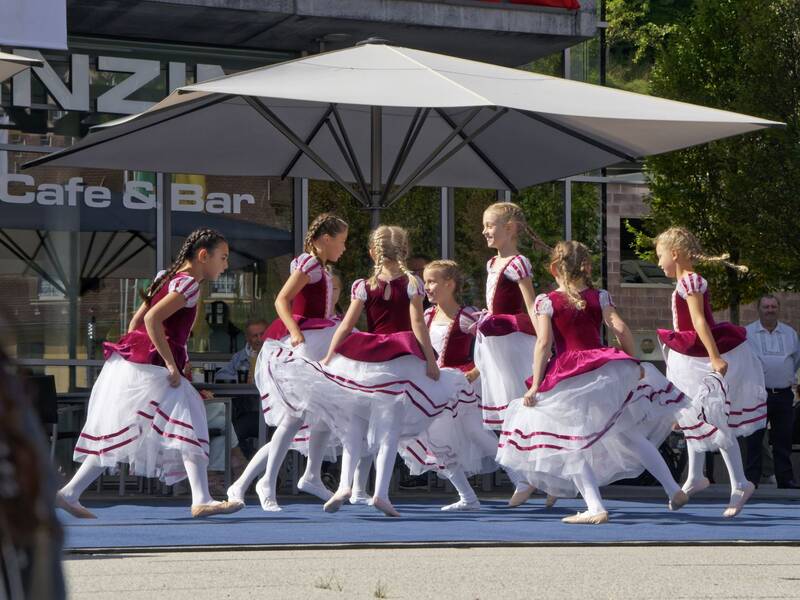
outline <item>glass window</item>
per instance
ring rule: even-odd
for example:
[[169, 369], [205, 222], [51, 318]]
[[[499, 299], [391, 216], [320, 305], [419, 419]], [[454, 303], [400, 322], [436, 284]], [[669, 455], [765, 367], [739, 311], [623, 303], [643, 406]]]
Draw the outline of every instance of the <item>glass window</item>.
[[650, 261], [644, 260], [636, 253], [636, 244], [635, 235], [630, 229], [641, 230], [643, 220], [634, 218], [622, 219], [622, 226], [620, 230], [620, 270], [622, 283], [629, 284], [659, 284], [672, 285], [672, 281], [666, 276], [658, 265]]

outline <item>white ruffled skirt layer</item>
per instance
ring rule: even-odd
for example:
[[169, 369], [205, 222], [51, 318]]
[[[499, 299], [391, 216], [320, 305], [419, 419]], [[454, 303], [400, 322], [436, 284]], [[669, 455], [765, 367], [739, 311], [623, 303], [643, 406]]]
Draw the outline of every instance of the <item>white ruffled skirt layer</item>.
[[[721, 355], [728, 364], [728, 370], [724, 378], [727, 389], [720, 393], [713, 393], [704, 381], [711, 371], [710, 360], [705, 357], [691, 357], [666, 348], [667, 377], [692, 400], [692, 405], [681, 412], [678, 422], [688, 444], [699, 450], [712, 451], [730, 444], [734, 438], [749, 435], [766, 426], [767, 408], [763, 369], [759, 361], [748, 345], [744, 343]], [[714, 418], [723, 414], [725, 418]]]
[[536, 337], [522, 332], [515, 332], [500, 336], [486, 336], [479, 332], [475, 343], [474, 360], [480, 372], [483, 423], [486, 428], [501, 430], [510, 399], [522, 397], [527, 390], [525, 381], [532, 376], [533, 355]]
[[[265, 340], [256, 362], [254, 381], [260, 393], [262, 414], [267, 425], [273, 427], [279, 426], [287, 416], [302, 418], [305, 422], [293, 440], [289, 448], [308, 456], [308, 443], [313, 432], [311, 428], [325, 427], [324, 421], [315, 418], [309, 412], [310, 403], [306, 397], [297, 395], [287, 396], [285, 400], [280, 400], [271, 374], [282, 362], [282, 358], [290, 348], [295, 355], [303, 356], [315, 361], [321, 360], [327, 352], [336, 329], [336, 325], [321, 329], [303, 330], [305, 342], [291, 349], [288, 336], [278, 340]], [[330, 445], [325, 452], [325, 459], [334, 462], [341, 450], [336, 440], [332, 436]]]
[[503, 466], [517, 471], [530, 483], [552, 495], [573, 497], [578, 492], [572, 478], [581, 472], [585, 462], [594, 472], [598, 485], [605, 485], [617, 480], [638, 476], [644, 469], [638, 458], [630, 449], [625, 433], [629, 431], [639, 431], [658, 445], [665, 439], [681, 407], [686, 405], [687, 399], [651, 365], [644, 365], [645, 378], [640, 380], [640, 366], [632, 361], [610, 361], [598, 369], [563, 380], [550, 390], [537, 395], [537, 405], [526, 408], [518, 398], [509, 405], [501, 434], [497, 460]]
[[432, 470], [445, 478], [450, 471], [463, 470], [467, 476], [494, 472], [498, 467], [495, 458], [497, 450], [497, 435], [483, 427], [479, 393], [475, 391], [480, 389], [480, 381], [476, 380], [471, 386], [472, 396], [463, 395], [455, 404], [452, 410], [448, 410], [432, 420], [428, 428], [418, 436], [401, 439], [397, 450], [413, 476]]
[[202, 461], [208, 461], [209, 441], [206, 411], [201, 397], [188, 380], [181, 377], [179, 387], [171, 387], [168, 381], [168, 370], [164, 367], [128, 362], [117, 354], [112, 354], [104, 365], [91, 393], [86, 422], [75, 447], [73, 459], [81, 463], [88, 456], [96, 457], [102, 467], [114, 467], [119, 463], [129, 463], [131, 474], [161, 479], [170, 486], [186, 477], [183, 461], [184, 456], [190, 455]]
[[325, 368], [315, 361], [288, 351], [273, 354], [271, 374], [280, 400], [304, 397], [309, 416], [325, 423], [339, 439], [344, 439], [351, 427], [366, 427], [366, 453], [376, 453], [379, 444], [391, 433], [399, 433], [401, 438], [415, 436], [424, 431], [435, 417], [452, 410], [455, 402], [469, 392], [465, 390], [465, 378], [459, 370], [442, 368], [440, 378], [437, 382], [427, 377], [425, 362], [412, 354], [379, 363], [357, 361], [337, 354]]

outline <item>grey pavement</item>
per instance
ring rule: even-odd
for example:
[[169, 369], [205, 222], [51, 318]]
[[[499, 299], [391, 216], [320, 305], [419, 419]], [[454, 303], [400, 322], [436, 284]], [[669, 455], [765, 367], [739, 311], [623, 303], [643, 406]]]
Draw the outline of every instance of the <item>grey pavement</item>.
[[709, 546], [589, 547], [585, 546], [529, 547], [266, 551], [190, 552], [125, 555], [69, 556], [64, 563], [71, 599], [135, 600], [162, 597], [169, 600], [282, 599], [334, 600], [368, 598], [462, 600], [523, 598], [562, 599], [679, 599], [800, 598], [800, 547], [743, 545]]

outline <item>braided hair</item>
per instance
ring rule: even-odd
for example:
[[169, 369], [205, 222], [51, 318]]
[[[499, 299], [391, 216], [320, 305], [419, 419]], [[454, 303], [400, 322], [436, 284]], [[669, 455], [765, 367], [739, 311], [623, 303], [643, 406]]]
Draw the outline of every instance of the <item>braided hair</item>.
[[593, 287], [590, 276], [591, 260], [591, 255], [587, 246], [577, 241], [559, 241], [551, 252], [551, 263], [554, 267], [571, 305], [580, 310], [585, 308], [586, 302], [580, 294], [580, 289]]
[[462, 291], [464, 276], [457, 262], [449, 259], [439, 259], [428, 263], [425, 267], [425, 271], [438, 271], [445, 280], [450, 280], [454, 282], [454, 296], [458, 302]]
[[690, 231], [683, 227], [671, 227], [658, 235], [653, 242], [655, 246], [661, 245], [668, 249], [684, 255], [691, 260], [703, 263], [712, 263], [721, 264], [734, 270], [741, 273], [747, 273], [749, 269], [747, 266], [734, 263], [729, 260], [730, 255], [726, 253], [714, 256], [706, 254], [696, 236]]
[[[384, 265], [390, 261], [396, 261], [401, 271], [408, 277], [411, 285], [417, 287], [418, 283], [416, 276], [409, 269], [406, 263], [409, 253], [408, 233], [404, 228], [397, 226], [381, 225], [370, 233], [368, 244], [370, 249], [373, 250], [375, 263], [372, 276], [368, 280], [369, 289], [375, 290], [378, 286], [378, 278]], [[392, 294], [388, 285], [383, 297], [388, 300], [387, 295]]]
[[317, 254], [314, 242], [326, 234], [332, 237], [344, 232], [348, 229], [348, 223], [334, 213], [326, 212], [318, 215], [310, 224], [304, 239], [304, 251], [316, 257], [325, 267], [324, 263]]
[[142, 295], [144, 302], [149, 306], [154, 296], [183, 266], [186, 262], [196, 257], [201, 249], [211, 251], [219, 244], [227, 242], [225, 237], [216, 230], [208, 228], [201, 228], [190, 233], [185, 240], [175, 259], [168, 269], [160, 276], [156, 277]]
[[524, 232], [531, 238], [534, 247], [545, 252], [551, 252], [552, 248], [542, 240], [540, 236], [533, 231], [527, 223], [523, 210], [519, 205], [511, 202], [498, 202], [492, 204], [486, 208], [484, 212], [493, 214], [500, 218], [503, 223], [511, 222], [516, 225], [516, 234], [519, 235], [520, 231]]

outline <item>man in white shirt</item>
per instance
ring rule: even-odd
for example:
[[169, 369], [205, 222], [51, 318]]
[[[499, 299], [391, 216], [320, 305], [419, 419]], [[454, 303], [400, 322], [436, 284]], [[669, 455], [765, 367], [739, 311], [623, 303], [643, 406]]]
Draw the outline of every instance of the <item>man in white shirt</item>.
[[[770, 294], [759, 299], [758, 307], [759, 319], [746, 327], [748, 341], [761, 362], [764, 369], [767, 398], [768, 421], [770, 429], [770, 440], [773, 450], [775, 477], [779, 488], [800, 489], [800, 485], [796, 483], [791, 464], [792, 438], [794, 419], [794, 393], [792, 388], [797, 384], [797, 371], [800, 366], [800, 343], [797, 332], [787, 324], [778, 321], [780, 306], [778, 299]], [[757, 483], [761, 480], [762, 450], [764, 428], [746, 438], [747, 450], [746, 476], [748, 480]]]

